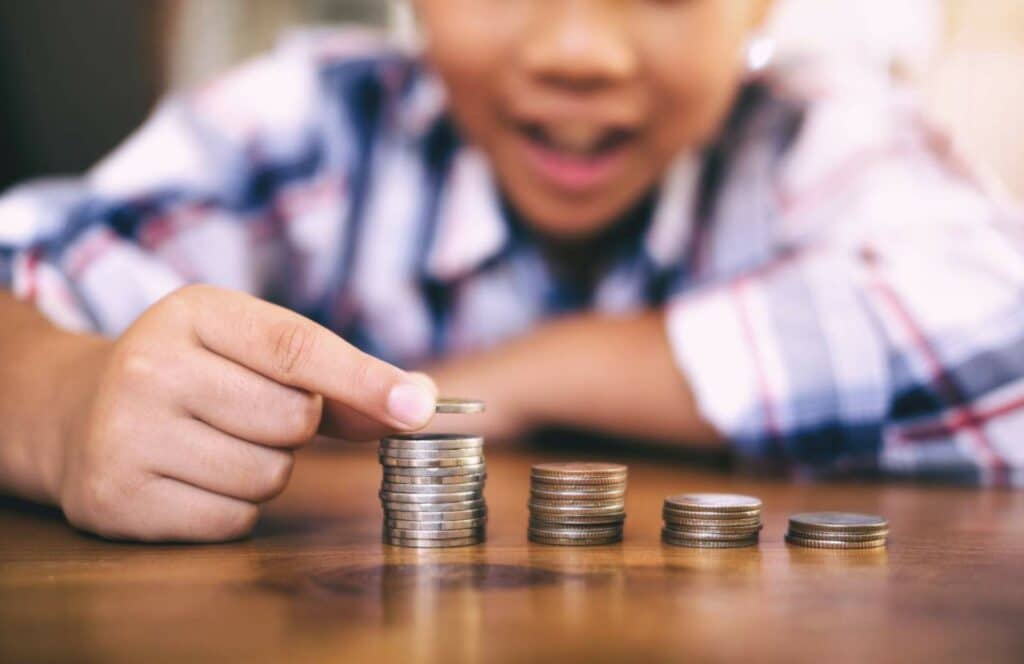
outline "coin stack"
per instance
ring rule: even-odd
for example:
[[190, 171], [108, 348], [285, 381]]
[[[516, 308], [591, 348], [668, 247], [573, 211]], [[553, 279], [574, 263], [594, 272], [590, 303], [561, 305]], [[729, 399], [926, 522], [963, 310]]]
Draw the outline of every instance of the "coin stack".
[[669, 496], [665, 499], [663, 509], [664, 526], [662, 532], [662, 540], [669, 545], [703, 548], [738, 548], [757, 544], [762, 525], [760, 517], [762, 502], [754, 497], [733, 494], [695, 493]]
[[882, 516], [863, 514], [835, 512], [798, 513], [789, 518], [789, 527], [785, 538], [788, 543], [805, 547], [836, 549], [860, 549], [884, 547], [888, 533], [888, 523]]
[[[486, 474], [482, 437], [462, 434], [404, 434], [381, 438], [379, 456], [383, 471], [380, 497], [384, 512], [383, 541], [391, 545], [421, 548], [458, 547], [484, 542], [487, 511], [483, 493]], [[483, 402], [442, 398], [438, 402], [437, 413], [470, 413], [483, 411]]]
[[532, 466], [531, 475], [531, 495], [529, 503], [530, 514], [528, 536], [531, 541], [544, 544], [585, 546], [615, 543], [622, 540], [625, 515], [625, 495], [627, 479], [627, 466], [604, 463], [546, 463]]

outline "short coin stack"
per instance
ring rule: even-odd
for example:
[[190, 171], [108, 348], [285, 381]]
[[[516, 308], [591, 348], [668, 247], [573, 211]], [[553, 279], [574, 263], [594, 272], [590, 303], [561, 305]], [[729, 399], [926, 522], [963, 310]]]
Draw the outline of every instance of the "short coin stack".
[[785, 539], [791, 544], [806, 547], [836, 549], [859, 549], [885, 547], [888, 531], [888, 522], [881, 516], [864, 514], [835, 512], [798, 513], [789, 518], [789, 527]]
[[762, 502], [754, 497], [734, 494], [695, 493], [669, 496], [664, 500], [662, 540], [669, 545], [703, 548], [736, 548], [758, 544], [760, 530], [762, 526], [760, 517]]
[[[405, 434], [381, 438], [379, 457], [383, 472], [380, 496], [384, 512], [383, 539], [385, 543], [400, 546], [423, 548], [458, 547], [484, 542], [487, 511], [483, 493], [486, 474], [482, 436], [451, 434]], [[437, 413], [466, 413], [483, 411], [483, 402], [460, 400], [439, 400]]]
[[527, 536], [531, 541], [544, 544], [585, 546], [615, 543], [622, 540], [625, 515], [625, 495], [627, 480], [627, 467], [619, 464], [578, 462], [574, 463], [548, 463], [533, 465], [531, 473], [531, 495], [529, 503], [530, 516]]

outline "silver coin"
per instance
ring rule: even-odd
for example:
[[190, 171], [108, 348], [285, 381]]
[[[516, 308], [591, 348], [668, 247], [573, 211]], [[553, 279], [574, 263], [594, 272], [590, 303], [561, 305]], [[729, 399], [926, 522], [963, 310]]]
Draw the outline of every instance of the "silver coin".
[[435, 412], [439, 414], [471, 414], [480, 413], [485, 411], [485, 403], [479, 400], [447, 397], [448, 398], [438, 398], [436, 402]]
[[399, 459], [451, 459], [469, 457], [477, 457], [482, 456], [482, 447], [459, 450], [402, 450], [388, 449], [381, 447], [378, 456]]
[[472, 537], [479, 537], [485, 532], [483, 527], [476, 527], [457, 530], [415, 529], [397, 529], [385, 528], [385, 534], [389, 537], [394, 537], [416, 539], [448, 539]]
[[663, 535], [672, 537], [696, 540], [703, 540], [730, 541], [747, 539], [759, 532], [760, 528], [749, 531], [724, 532], [720, 531], [698, 530], [682, 530], [669, 527], [662, 528]]
[[888, 529], [881, 530], [873, 532], [830, 532], [826, 531], [808, 532], [791, 527], [788, 532], [792, 536], [805, 539], [818, 540], [830, 540], [852, 542], [885, 539], [889, 533]]
[[482, 474], [486, 472], [486, 463], [481, 463], [474, 466], [443, 467], [439, 468], [423, 467], [409, 467], [387, 466], [383, 468], [385, 476], [398, 476], [411, 477], [423, 479], [432, 478], [432, 479], [467, 475]]
[[440, 476], [421, 477], [402, 475], [398, 475], [390, 472], [386, 469], [383, 475], [382, 482], [394, 485], [439, 486], [458, 484], [481, 483], [485, 481], [487, 476], [486, 473], [482, 473], [466, 475]]
[[696, 540], [663, 535], [662, 540], [664, 543], [675, 546], [694, 548], [739, 548], [743, 547], [754, 546], [759, 543], [759, 538], [755, 536], [745, 540], [732, 540], [728, 541], [712, 540]]
[[866, 514], [839, 512], [813, 512], [796, 514], [789, 518], [790, 527], [806, 531], [816, 532], [820, 531], [857, 533], [874, 532], [888, 529], [888, 522], [881, 516]]
[[670, 496], [665, 499], [665, 508], [688, 512], [742, 512], [759, 511], [762, 507], [762, 501], [755, 497], [737, 494], [703, 493], [691, 493]]
[[437, 522], [471, 520], [484, 518], [488, 515], [486, 507], [472, 509], [443, 511], [417, 511], [385, 509], [385, 520], [393, 520], [427, 522]]
[[795, 545], [809, 548], [832, 549], [863, 549], [884, 547], [886, 544], [886, 538], [882, 538], [858, 541], [814, 539], [800, 537], [788, 533], [785, 537], [785, 542]]
[[603, 500], [621, 498], [625, 496], [626, 486], [608, 488], [601, 486], [587, 488], [550, 489], [543, 486], [533, 485], [530, 491], [531, 497], [543, 500]]
[[612, 524], [622, 524], [626, 518], [626, 514], [622, 512], [615, 514], [593, 516], [579, 515], [557, 515], [559, 516], [531, 514], [529, 521], [530, 524], [536, 524], [541, 527], [545, 527], [551, 525], [556, 527], [565, 526], [594, 526]]
[[452, 493], [437, 493], [425, 494], [382, 491], [378, 494], [382, 501], [388, 503], [408, 503], [423, 504], [454, 503], [481, 500], [483, 496], [480, 490], [464, 491]]
[[475, 435], [451, 434], [413, 433], [411, 434], [401, 434], [385, 437], [380, 440], [380, 447], [394, 449], [429, 450], [480, 448], [485, 444], [483, 437]]
[[621, 542], [623, 538], [622, 533], [612, 536], [593, 538], [572, 538], [550, 537], [545, 536], [528, 532], [528, 539], [532, 542], [542, 544], [561, 546], [593, 546], [613, 544]]
[[528, 506], [531, 513], [544, 514], [561, 514], [600, 515], [614, 513], [620, 513], [624, 511], [625, 505], [624, 501], [595, 506], [568, 505], [546, 504], [529, 501]]
[[728, 529], [735, 528], [753, 528], [761, 525], [761, 521], [760, 517], [737, 519], [721, 519], [681, 517], [675, 514], [663, 514], [663, 518], [666, 524], [671, 524], [675, 526], [700, 528], [701, 527], [707, 527]]
[[385, 519], [384, 526], [389, 529], [396, 530], [458, 530], [472, 528], [479, 528], [485, 526], [487, 522], [486, 516], [474, 519], [469, 519], [442, 521], [426, 521], [403, 519]]
[[600, 538], [621, 535], [622, 531], [622, 526], [580, 527], [563, 527], [541, 528], [530, 526], [529, 533], [544, 537], [555, 538]]
[[484, 457], [480, 456], [440, 459], [416, 459], [398, 458], [379, 455], [379, 460], [382, 465], [389, 466], [409, 468], [446, 468], [470, 466], [478, 466], [484, 463]]
[[629, 468], [620, 464], [595, 462], [560, 462], [556, 463], [547, 463], [535, 464], [531, 469], [531, 477], [553, 479], [583, 477], [587, 478], [596, 477], [619, 477], [627, 474]]
[[625, 502], [623, 497], [595, 500], [585, 500], [573, 499], [559, 500], [531, 497], [527, 505], [532, 508], [558, 508], [562, 507], [571, 508], [610, 508], [615, 507], [624, 508]]
[[468, 491], [481, 492], [484, 486], [483, 482], [474, 482], [459, 484], [430, 484], [422, 485], [382, 482], [379, 489], [383, 492], [422, 494], [447, 494]]
[[485, 536], [450, 539], [410, 538], [393, 537], [386, 535], [383, 538], [383, 542], [390, 545], [411, 548], [449, 548], [476, 545], [485, 542]]
[[761, 515], [761, 511], [757, 510], [726, 512], [718, 512], [685, 510], [681, 510], [665, 507], [662, 511], [663, 518], [667, 520], [691, 519], [712, 520], [720, 521], [733, 519], [737, 520], [752, 519], [760, 520]]
[[400, 512], [446, 512], [451, 511], [474, 510], [486, 507], [486, 502], [482, 499], [478, 499], [469, 501], [455, 502], [423, 503], [393, 501], [382, 501], [382, 506], [385, 510]]

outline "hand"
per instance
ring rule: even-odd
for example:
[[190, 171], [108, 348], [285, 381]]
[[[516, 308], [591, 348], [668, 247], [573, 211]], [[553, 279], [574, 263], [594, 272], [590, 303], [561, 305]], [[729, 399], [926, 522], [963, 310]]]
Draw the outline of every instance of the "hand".
[[290, 311], [240, 293], [203, 286], [190, 286], [175, 292], [153, 306], [117, 340], [90, 354], [76, 369], [96, 376], [67, 425], [59, 460], [57, 499], [71, 524], [107, 537], [156, 541], [221, 541], [245, 536], [258, 519], [259, 505], [282, 492], [291, 473], [294, 449], [310, 440], [320, 429], [350, 439], [370, 439], [389, 431], [419, 429], [432, 418], [437, 392], [425, 376], [407, 373], [362, 353], [326, 329]]

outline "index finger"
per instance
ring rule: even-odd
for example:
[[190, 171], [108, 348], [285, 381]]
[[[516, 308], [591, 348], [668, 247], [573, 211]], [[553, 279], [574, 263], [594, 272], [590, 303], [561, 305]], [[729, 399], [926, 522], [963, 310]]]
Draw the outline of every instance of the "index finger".
[[428, 423], [435, 411], [435, 395], [422, 381], [402, 370], [359, 350], [326, 328], [292, 311], [246, 294], [207, 286], [194, 286], [189, 296], [198, 306], [190, 307], [193, 328], [200, 342], [211, 351], [247, 367], [279, 383], [323, 395], [326, 399], [339, 402], [381, 423], [396, 429], [418, 429]]

